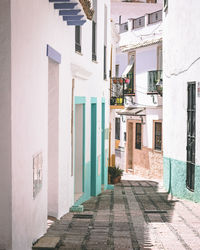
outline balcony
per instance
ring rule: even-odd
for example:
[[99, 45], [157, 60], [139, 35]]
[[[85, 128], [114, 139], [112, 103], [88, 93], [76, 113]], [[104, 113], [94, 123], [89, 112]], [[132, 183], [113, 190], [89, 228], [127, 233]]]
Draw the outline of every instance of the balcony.
[[112, 78], [111, 81], [112, 81], [111, 84], [111, 88], [110, 101], [110, 105], [113, 106], [123, 106], [124, 104], [124, 82], [123, 78]]
[[149, 71], [148, 74], [148, 94], [159, 94], [158, 88], [158, 84], [161, 80], [162, 82], [162, 70], [158, 70], [154, 71]]
[[111, 85], [111, 92], [110, 105], [113, 106], [124, 106], [124, 104], [126, 96], [131, 96], [135, 95], [134, 90], [134, 82], [133, 73], [129, 73], [126, 78], [120, 78], [116, 77], [111, 79], [112, 80]]

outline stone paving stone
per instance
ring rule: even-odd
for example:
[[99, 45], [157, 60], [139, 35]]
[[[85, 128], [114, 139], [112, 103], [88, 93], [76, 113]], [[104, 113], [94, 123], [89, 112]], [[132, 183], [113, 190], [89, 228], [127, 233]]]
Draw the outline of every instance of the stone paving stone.
[[[126, 180], [119, 184], [115, 185], [114, 190], [108, 190], [84, 203], [85, 210], [82, 214], [90, 214], [94, 217], [90, 219], [83, 219], [73, 218], [74, 213], [69, 213], [63, 216], [60, 221], [56, 221], [48, 230], [46, 236], [53, 238], [55, 236], [59, 238], [61, 243], [59, 250], [80, 250], [78, 249], [87, 250], [106, 250], [151, 249], [158, 250], [168, 249], [172, 250], [187, 249], [200, 249], [200, 204], [189, 201], [180, 200], [168, 195], [159, 183], [148, 180]], [[163, 210], [168, 213], [145, 213], [144, 210]]]
[[33, 249], [37, 250], [38, 249], [46, 248], [51, 249], [55, 249], [58, 244], [60, 240], [60, 237], [51, 237], [45, 236], [41, 238], [40, 238], [38, 242], [33, 246]]

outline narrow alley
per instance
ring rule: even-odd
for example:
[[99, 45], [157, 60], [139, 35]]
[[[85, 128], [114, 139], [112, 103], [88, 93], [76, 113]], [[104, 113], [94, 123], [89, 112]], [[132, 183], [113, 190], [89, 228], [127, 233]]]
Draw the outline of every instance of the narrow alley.
[[74, 249], [103, 249], [117, 249], [121, 250], [130, 249], [200, 249], [200, 218], [199, 214], [200, 204], [189, 201], [180, 200], [168, 195], [159, 183], [151, 180], [124, 180], [115, 186], [114, 190], [108, 190], [95, 197], [92, 198], [84, 203], [85, 211], [81, 213], [68, 213], [50, 227], [46, 235], [37, 243], [33, 249], [57, 249], [61, 250]]

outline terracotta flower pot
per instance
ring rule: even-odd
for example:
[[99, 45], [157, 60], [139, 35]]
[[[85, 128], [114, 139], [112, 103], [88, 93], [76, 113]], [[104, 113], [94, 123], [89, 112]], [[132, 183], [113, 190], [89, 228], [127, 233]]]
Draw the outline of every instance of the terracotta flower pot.
[[118, 176], [113, 179], [113, 184], [116, 184], [120, 182], [121, 180], [121, 176]]

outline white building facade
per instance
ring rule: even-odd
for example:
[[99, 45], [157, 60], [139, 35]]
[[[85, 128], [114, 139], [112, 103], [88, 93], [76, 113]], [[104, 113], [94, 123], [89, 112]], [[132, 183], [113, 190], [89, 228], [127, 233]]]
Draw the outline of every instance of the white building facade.
[[[164, 33], [163, 45], [164, 51], [164, 59], [163, 63], [164, 67], [163, 84], [163, 104], [164, 108], [163, 113], [164, 147], [164, 182], [166, 189], [174, 195], [183, 198], [189, 199], [200, 202], [200, 185], [199, 181], [200, 173], [200, 134], [199, 130], [200, 116], [199, 110], [200, 102], [200, 81], [199, 72], [200, 62], [199, 58], [200, 50], [199, 43], [200, 39], [200, 35], [198, 31], [200, 26], [197, 20], [200, 7], [199, 1], [184, 1], [179, 0], [175, 1], [165, 1], [164, 24], [165, 28]], [[186, 15], [186, 13], [192, 13], [192, 15]]]
[[[131, 17], [129, 13], [129, 15], [126, 21], [124, 16], [120, 16], [118, 26], [119, 27], [120, 39], [118, 51], [116, 58], [116, 74], [113, 78], [113, 87], [111, 91], [111, 115], [112, 133], [114, 141], [112, 145], [112, 154], [115, 154], [115, 165], [119, 166], [125, 170], [144, 177], [158, 179], [162, 178], [162, 90], [159, 94], [156, 84], [161, 83], [162, 79], [162, 4], [139, 4], [139, 10], [137, 14], [137, 4], [131, 3], [121, 3], [122, 13], [125, 13], [126, 7], [130, 13], [132, 7], [135, 11], [135, 16]], [[143, 6], [143, 16], [141, 11]]]
[[[58, 218], [80, 204], [91, 196], [99, 194], [102, 189], [107, 189], [107, 174], [109, 111], [109, 88], [108, 73], [110, 45], [110, 31], [109, 22], [110, 4], [108, 0], [98, 1], [93, 1], [94, 16], [88, 1], [75, 1], [67, 3], [63, 1], [34, 0], [24, 1], [2, 0], [0, 4], [0, 83], [1, 87], [0, 110], [1, 117], [0, 130], [0, 162], [1, 167], [0, 182], [0, 218], [1, 222], [0, 231], [0, 249], [13, 250], [29, 250], [34, 242], [46, 232], [48, 215]], [[94, 142], [90, 141], [92, 136]], [[75, 18], [71, 18], [72, 14]]]

